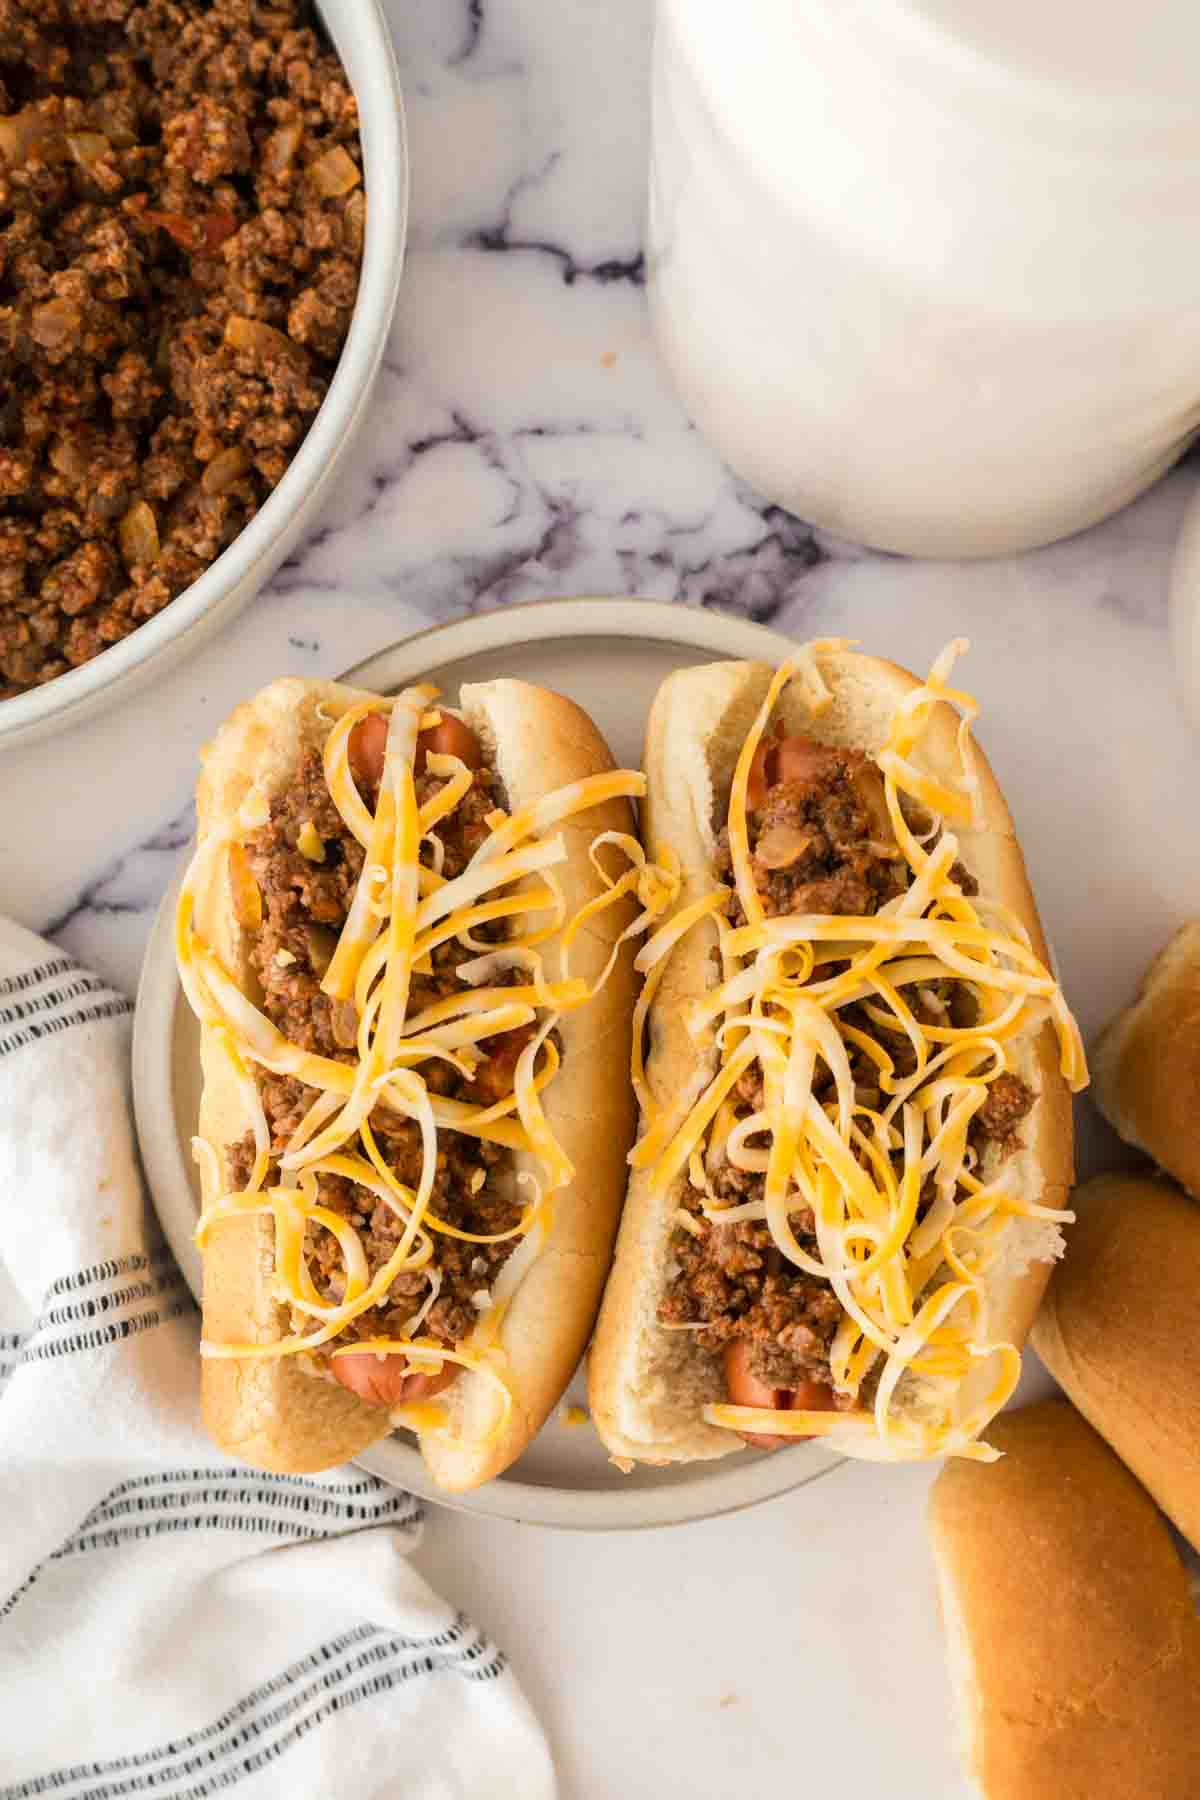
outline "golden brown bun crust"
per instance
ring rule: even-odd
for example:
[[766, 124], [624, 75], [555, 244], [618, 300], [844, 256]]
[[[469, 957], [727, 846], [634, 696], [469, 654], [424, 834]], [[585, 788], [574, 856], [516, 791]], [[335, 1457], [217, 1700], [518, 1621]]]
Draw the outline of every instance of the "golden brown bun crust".
[[1180, 929], [1146, 970], [1136, 1003], [1112, 1021], [1098, 1039], [1092, 1053], [1095, 1099], [1111, 1124], [1125, 1140], [1147, 1152], [1192, 1193], [1200, 1192], [1200, 919]]
[[[556, 1194], [550, 1240], [514, 1295], [499, 1338], [509, 1356], [516, 1401], [509, 1429], [485, 1450], [422, 1436], [422, 1448], [438, 1484], [456, 1491], [488, 1479], [521, 1453], [565, 1388], [592, 1328], [623, 1197], [625, 1158], [634, 1125], [627, 1075], [634, 947], [628, 945], [598, 1001], [562, 1019], [563, 1065], [543, 1096], [547, 1118], [579, 1172], [578, 1180]], [[342, 1463], [391, 1430], [386, 1412], [309, 1373], [287, 1357], [254, 1361], [203, 1361], [202, 1390], [206, 1422], [216, 1442], [238, 1458], [275, 1471], [310, 1471]], [[302, 752], [322, 745], [331, 720], [368, 695], [338, 684], [285, 678], [237, 709], [205, 752], [198, 792], [199, 838], [225, 830], [254, 781], [270, 796], [290, 780]], [[569, 782], [613, 767], [611, 755], [593, 724], [571, 701], [525, 683], [498, 680], [462, 690], [463, 710], [495, 759], [513, 808]], [[211, 1232], [204, 1259], [204, 1335], [214, 1341], [273, 1342], [288, 1331], [287, 1311], [270, 1297], [274, 1231], [269, 1218], [223, 1221]], [[630, 806], [618, 799], [564, 824], [569, 860], [555, 871], [572, 911], [600, 889], [586, 850], [597, 831], [632, 829]], [[239, 1095], [211, 1041], [201, 1041], [205, 1078], [199, 1129], [224, 1167], [224, 1152], [250, 1125]], [[248, 960], [249, 942], [234, 920], [224, 870], [197, 902], [196, 926], [252, 997], [260, 994]], [[633, 909], [621, 904], [603, 913], [573, 947], [571, 973], [594, 979]], [[491, 1391], [483, 1378], [464, 1371], [446, 1396], [457, 1423], [477, 1417]]]
[[[634, 1171], [590, 1362], [590, 1400], [597, 1428], [614, 1457], [658, 1463], [716, 1457], [742, 1447], [735, 1434], [703, 1423], [700, 1407], [725, 1397], [720, 1365], [685, 1332], [663, 1332], [655, 1315], [668, 1275], [672, 1221], [685, 1185], [682, 1177], [663, 1194], [652, 1191], [650, 1173]], [[768, 664], [731, 661], [679, 670], [662, 683], [648, 721], [645, 760], [647, 777], [646, 842], [671, 844], [682, 860], [681, 907], [717, 885], [712, 824], [714, 802], [723, 818], [737, 756], [774, 673]], [[716, 924], [695, 928], [674, 952], [652, 1010], [648, 1076], [656, 1101], [680, 1121], [715, 1067], [711, 1049], [693, 1043], [682, 1023], [683, 1005], [718, 980]], [[796, 683], [784, 691], [778, 710], [786, 730], [877, 754], [886, 742], [896, 706], [919, 682], [897, 665], [850, 651], [822, 655], [820, 667], [834, 695], [830, 708], [813, 718]], [[1072, 1178], [1072, 1112], [1053, 1030], [1048, 1025], [1020, 1051], [1017, 1067], [1039, 1097], [1022, 1130], [1021, 1177], [1027, 1199], [1060, 1208]], [[1027, 926], [1035, 952], [1046, 962], [1048, 954], [1008, 810], [983, 753], [975, 746], [984, 828], [958, 831], [964, 863], [979, 880], [983, 893], [1004, 901]], [[991, 1284], [988, 1335], [1022, 1344], [1062, 1239], [1053, 1225], [1022, 1222], [1010, 1227]], [[957, 715], [944, 705], [935, 711], [917, 764], [935, 775], [958, 774]]]
[[1085, 1417], [1105, 1436], [1187, 1538], [1200, 1548], [1200, 1330], [1196, 1325], [1200, 1294], [1200, 1206], [1167, 1182], [1117, 1174], [1087, 1183], [1075, 1196], [1078, 1220], [1072, 1231], [1069, 1254], [1052, 1278], [1032, 1334], [1035, 1348]]
[[[628, 1076], [635, 945], [626, 945], [606, 986], [592, 1003], [561, 1017], [562, 1067], [542, 1099], [551, 1129], [577, 1171], [576, 1180], [553, 1196], [553, 1226], [548, 1243], [513, 1297], [498, 1339], [508, 1358], [516, 1403], [505, 1435], [485, 1449], [423, 1436], [422, 1451], [440, 1487], [459, 1492], [491, 1478], [519, 1456], [556, 1405], [587, 1345], [607, 1275], [624, 1195], [627, 1156], [635, 1125], [635, 1107]], [[571, 701], [518, 680], [498, 680], [462, 688], [462, 711], [492, 753], [513, 810], [570, 782], [613, 768], [610, 749], [589, 717]], [[632, 832], [634, 818], [626, 800], [613, 800], [563, 823], [569, 859], [554, 870], [570, 915], [600, 891], [601, 884], [587, 853], [592, 840], [603, 831]], [[600, 976], [615, 941], [634, 915], [632, 902], [608, 908], [572, 944], [570, 972], [593, 982]], [[460, 1426], [491, 1398], [482, 1377], [467, 1375], [449, 1390], [453, 1417]], [[518, 1154], [515, 1167], [537, 1172], [537, 1159]], [[622, 859], [606, 857], [610, 875], [622, 872]]]
[[[337, 1386], [306, 1374], [292, 1357], [244, 1361], [203, 1359], [201, 1369], [202, 1406], [208, 1431], [221, 1448], [246, 1463], [281, 1472], [310, 1472], [343, 1463], [389, 1431], [387, 1415]], [[269, 796], [290, 781], [303, 750], [320, 745], [329, 727], [316, 716], [319, 705], [333, 718], [364, 697], [356, 690], [333, 683], [284, 678], [237, 708], [203, 753], [197, 796], [199, 842], [226, 830], [255, 780]], [[274, 1343], [289, 1332], [288, 1312], [270, 1296], [274, 1259], [273, 1223], [267, 1215], [221, 1221], [211, 1231], [203, 1255], [203, 1336], [214, 1342]], [[200, 1048], [205, 1076], [198, 1133], [213, 1147], [223, 1174], [225, 1150], [243, 1136], [252, 1122], [225, 1062], [204, 1029]], [[245, 991], [258, 1001], [262, 994], [249, 963], [250, 938], [235, 922], [223, 865], [208, 888], [197, 894], [196, 927]], [[203, 1202], [206, 1207], [216, 1198], [207, 1168], [202, 1164]]]
[[1051, 1400], [997, 1419], [988, 1435], [1005, 1456], [993, 1466], [954, 1460], [945, 1467], [932, 1490], [929, 1518], [966, 1759], [986, 1800], [1195, 1800], [1200, 1769], [1200, 1635], [1185, 1570], [1149, 1497], [1091, 1428], [1064, 1400]]

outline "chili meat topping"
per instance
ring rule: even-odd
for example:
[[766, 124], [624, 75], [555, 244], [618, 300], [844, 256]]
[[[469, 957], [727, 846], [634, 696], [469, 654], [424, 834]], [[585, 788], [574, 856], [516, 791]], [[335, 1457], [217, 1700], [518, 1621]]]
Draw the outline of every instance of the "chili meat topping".
[[[351, 1005], [331, 999], [319, 987], [346, 919], [365, 855], [330, 798], [319, 753], [308, 753], [289, 788], [273, 801], [269, 822], [246, 841], [250, 866], [262, 898], [263, 920], [251, 955], [263, 992], [262, 1009], [294, 1046], [353, 1063], [356, 1021]], [[512, 1177], [510, 1152], [500, 1146], [442, 1129], [430, 1212], [458, 1230], [486, 1236], [512, 1231], [524, 1211]], [[497, 1276], [519, 1238], [492, 1244], [466, 1242], [440, 1233], [435, 1236], [433, 1267], [440, 1277], [439, 1293], [420, 1330], [452, 1348], [469, 1336]], [[366, 1188], [341, 1176], [318, 1175], [319, 1204], [351, 1222], [359, 1233], [372, 1277], [390, 1259], [404, 1231], [405, 1219]], [[452, 813], [431, 829], [441, 846], [441, 873], [449, 879], [461, 873], [488, 834], [486, 815], [505, 804], [500, 782], [480, 752], [471, 787]], [[512, 1093], [514, 1065], [530, 1034], [524, 1028], [481, 1041], [483, 1058], [471, 1082], [445, 1062], [429, 1062], [422, 1071], [430, 1092], [487, 1106]], [[430, 1291], [429, 1274], [421, 1269], [404, 1271], [393, 1280], [386, 1302], [351, 1319], [339, 1333], [338, 1344], [378, 1337], [406, 1337], [406, 1328]], [[276, 1154], [282, 1152], [318, 1094], [294, 1077], [261, 1073], [257, 1076]], [[377, 1105], [369, 1122], [379, 1148], [399, 1181], [416, 1189], [423, 1158], [419, 1126]], [[432, 951], [432, 973], [412, 976], [411, 1013], [463, 989], [458, 967], [478, 954], [452, 939]], [[305, 1243], [310, 1269], [323, 1301], [339, 1302], [344, 1271], [332, 1233], [309, 1224]], [[255, 1158], [252, 1132], [227, 1153], [227, 1176], [233, 1188], [246, 1186]], [[423, 771], [416, 776], [417, 803], [424, 804], [443, 784]], [[481, 938], [496, 941], [504, 927], [497, 922], [474, 927]], [[373, 810], [377, 791], [367, 780], [362, 797]], [[304, 1330], [311, 1322], [293, 1312], [292, 1329]], [[421, 860], [430, 867], [435, 853], [426, 842]]]
[[[815, 913], [869, 915], [907, 890], [911, 872], [893, 836], [880, 772], [864, 751], [831, 748], [794, 736], [764, 740], [748, 787], [747, 816], [754, 882], [768, 916]], [[682, 1202], [692, 1224], [674, 1232], [675, 1272], [658, 1312], [665, 1325], [703, 1325], [691, 1334], [700, 1349], [727, 1354], [741, 1340], [751, 1376], [771, 1389], [794, 1389], [813, 1382], [832, 1390], [828, 1350], [843, 1312], [830, 1286], [792, 1264], [774, 1242], [767, 1223], [755, 1220], [714, 1226], [701, 1213], [706, 1198], [689, 1180]], [[1036, 1095], [1018, 1076], [1005, 1073], [991, 1082], [986, 1102], [972, 1120], [969, 1141], [976, 1151], [1005, 1157], [1020, 1147], [1019, 1128]], [[840, 1020], [884, 1046], [900, 1077], [916, 1070], [915, 1052], [896, 1021], [890, 1029], [858, 1004], [841, 1009]], [[714, 1201], [738, 1204], [763, 1200], [766, 1174], [719, 1159], [707, 1171]], [[911, 1005], [924, 1024], [969, 1023], [954, 1016], [963, 984], [935, 981], [918, 989]], [[876, 1109], [881, 1105], [877, 1065], [864, 1050], [847, 1040], [857, 1103]], [[741, 1119], [764, 1106], [760, 1064], [752, 1063], [734, 1089], [734, 1112]], [[812, 1212], [803, 1206], [790, 1214], [790, 1225], [803, 1248], [818, 1256]], [[733, 868], [725, 830], [718, 837], [719, 874], [725, 880]], [[952, 875], [964, 893], [974, 896], [978, 886], [964, 866], [956, 863]], [[828, 1072], [813, 1088], [821, 1101], [833, 1091]], [[922, 1217], [935, 1196], [930, 1180], [917, 1211]], [[910, 825], [919, 832], [929, 825], [906, 807]], [[831, 1394], [831, 1403], [843, 1409], [862, 1403]], [[730, 913], [735, 925], [745, 922], [735, 896]]]
[[0, 0], [0, 699], [16, 695], [85, 662], [164, 608], [230, 544], [280, 480], [322, 401], [351, 322], [366, 224], [356, 101], [336, 56], [320, 42], [301, 0]]

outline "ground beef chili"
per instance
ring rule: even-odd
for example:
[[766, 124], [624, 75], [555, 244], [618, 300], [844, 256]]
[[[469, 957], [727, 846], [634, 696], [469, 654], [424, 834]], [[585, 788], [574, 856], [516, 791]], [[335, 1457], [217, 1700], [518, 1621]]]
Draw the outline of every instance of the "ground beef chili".
[[1036, 1095], [1021, 1078], [1011, 1073], [1002, 1073], [989, 1086], [987, 1100], [972, 1120], [973, 1140], [980, 1147], [989, 1142], [995, 1144], [1006, 1156], [1022, 1146], [1017, 1129], [1032, 1107]]
[[13, 696], [83, 663], [161, 610], [225, 549], [279, 481], [321, 404], [348, 328], [357, 288], [365, 219], [356, 102], [336, 56], [320, 42], [302, 0], [0, 0], [0, 699]]
[[[269, 822], [247, 841], [248, 860], [262, 896], [263, 920], [251, 956], [263, 990], [263, 1010], [292, 1043], [327, 1057], [353, 1062], [354, 1023], [319, 989], [362, 869], [363, 851], [341, 819], [326, 787], [320, 754], [305, 756], [293, 783], [273, 801]], [[431, 1203], [433, 1214], [462, 1230], [487, 1235], [512, 1230], [524, 1207], [512, 1181], [507, 1150], [454, 1132], [441, 1131]], [[517, 1240], [475, 1245], [438, 1234], [433, 1259], [443, 1281], [421, 1331], [450, 1347], [464, 1340], [479, 1318], [478, 1300], [488, 1292]], [[320, 1203], [350, 1220], [360, 1234], [372, 1275], [390, 1258], [404, 1227], [391, 1208], [349, 1180], [324, 1174], [318, 1177]], [[505, 801], [495, 773], [485, 765], [475, 771], [471, 790], [434, 830], [443, 847], [442, 873], [449, 879], [461, 872], [487, 834], [486, 815]], [[522, 1030], [484, 1041], [485, 1060], [470, 1083], [445, 1063], [429, 1062], [421, 1070], [432, 1092], [486, 1105], [512, 1090], [512, 1068], [528, 1034]], [[357, 1316], [338, 1337], [339, 1344], [375, 1336], [399, 1337], [429, 1291], [425, 1273], [403, 1272], [392, 1285], [387, 1303]], [[379, 1106], [370, 1121], [380, 1149], [400, 1181], [416, 1188], [423, 1158], [418, 1126]], [[293, 1077], [266, 1074], [259, 1081], [275, 1150], [283, 1149], [317, 1093]], [[412, 1014], [462, 988], [457, 967], [477, 954], [450, 940], [432, 953], [433, 973], [413, 976], [409, 1009]], [[327, 1299], [340, 1299], [341, 1257], [331, 1233], [309, 1225], [308, 1246], [314, 1281]], [[227, 1153], [227, 1176], [232, 1186], [244, 1186], [254, 1163], [254, 1139], [250, 1134]], [[416, 778], [418, 803], [424, 803], [443, 783], [422, 771]], [[318, 862], [299, 848], [300, 836], [312, 850], [311, 824], [324, 858]], [[501, 934], [502, 926], [474, 928], [484, 938]], [[306, 1330], [312, 1323], [297, 1313], [292, 1328]], [[377, 796], [370, 790], [363, 796], [372, 808]]]
[[[748, 830], [754, 882], [768, 916], [809, 913], [870, 915], [906, 889], [910, 872], [892, 834], [880, 773], [863, 751], [832, 748], [795, 738], [765, 743], [748, 787]], [[692, 1335], [699, 1348], [721, 1353], [737, 1340], [749, 1341], [748, 1369], [757, 1380], [776, 1390], [813, 1382], [832, 1387], [828, 1353], [842, 1311], [829, 1285], [795, 1267], [778, 1249], [765, 1222], [712, 1225], [702, 1217], [703, 1195], [688, 1182], [682, 1198], [694, 1228], [679, 1227], [672, 1239], [676, 1271], [658, 1311], [663, 1324], [706, 1324]], [[1017, 1129], [1036, 1097], [1018, 1076], [1005, 1073], [992, 1082], [986, 1103], [972, 1121], [971, 1142], [978, 1152], [992, 1144], [1005, 1156], [1020, 1146]], [[917, 1067], [911, 1043], [901, 1031], [886, 1032], [859, 1004], [843, 1009], [841, 1020], [884, 1044], [901, 1076]], [[709, 1173], [715, 1199], [736, 1204], [762, 1199], [766, 1176], [722, 1162]], [[922, 1023], [967, 1022], [954, 1016], [956, 983], [930, 983], [909, 1000]], [[881, 1102], [876, 1064], [852, 1043], [848, 1047], [858, 1102], [877, 1109]], [[755, 1062], [742, 1076], [733, 1094], [739, 1117], [762, 1108], [761, 1068]], [[801, 1246], [818, 1255], [812, 1213], [801, 1207], [789, 1216]], [[727, 831], [718, 836], [717, 870], [731, 881], [732, 864]], [[978, 885], [960, 863], [952, 871], [964, 892], [975, 895]], [[918, 832], [929, 824], [914, 814], [907, 821]], [[736, 924], [744, 921], [736, 898], [730, 912]], [[933, 1197], [932, 1183], [918, 1210], [923, 1213]], [[847, 1398], [835, 1396], [833, 1405], [849, 1406]]]

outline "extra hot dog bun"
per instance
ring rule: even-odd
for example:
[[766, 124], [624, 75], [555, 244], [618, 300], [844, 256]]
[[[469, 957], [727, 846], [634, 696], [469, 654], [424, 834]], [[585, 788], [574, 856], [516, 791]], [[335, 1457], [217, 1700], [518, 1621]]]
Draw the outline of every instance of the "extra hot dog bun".
[[[718, 1457], [743, 1447], [734, 1432], [704, 1422], [700, 1408], [725, 1396], [720, 1360], [696, 1348], [690, 1333], [661, 1330], [656, 1313], [670, 1274], [672, 1229], [685, 1178], [656, 1193], [648, 1170], [634, 1172], [590, 1361], [590, 1402], [598, 1430], [615, 1458], [660, 1463]], [[643, 835], [647, 844], [670, 844], [682, 859], [682, 908], [717, 885], [714, 819], [724, 821], [735, 762], [775, 671], [765, 663], [731, 661], [681, 670], [665, 679], [648, 721], [645, 761], [648, 784]], [[842, 649], [821, 655], [820, 670], [833, 694], [832, 704], [814, 717], [797, 682], [785, 688], [777, 712], [785, 731], [875, 754], [885, 745], [897, 704], [920, 684], [911, 673], [889, 662]], [[709, 920], [688, 933], [674, 952], [651, 1013], [648, 1078], [655, 1100], [684, 1118], [693, 1098], [718, 1067], [712, 1050], [698, 1047], [683, 1024], [683, 1007], [720, 980], [717, 924]], [[1039, 1095], [1021, 1129], [1020, 1176], [1027, 1197], [1054, 1208], [1063, 1205], [1072, 1174], [1072, 1113], [1053, 1030], [1049, 1026], [1022, 1045], [1015, 1067]], [[984, 825], [959, 831], [963, 859], [984, 893], [1003, 901], [1027, 927], [1035, 953], [1046, 962], [1047, 951], [1008, 809], [985, 759], [975, 747]], [[990, 1337], [1022, 1344], [1062, 1240], [1056, 1224], [1014, 1220], [988, 1280]], [[946, 778], [958, 769], [955, 713], [940, 704], [916, 761], [931, 774]]]
[[1195, 1324], [1200, 1288], [1200, 1206], [1164, 1181], [1114, 1173], [1088, 1183], [1076, 1193], [1077, 1220], [1068, 1256], [1051, 1281], [1032, 1334], [1035, 1349], [1085, 1417], [1114, 1447], [1186, 1537], [1200, 1548], [1200, 1337]]
[[1180, 929], [1146, 970], [1136, 1003], [1115, 1018], [1100, 1036], [1092, 1052], [1096, 1101], [1122, 1139], [1147, 1152], [1192, 1193], [1200, 1194], [1200, 965], [1200, 921], [1193, 921]]
[[1200, 1634], [1185, 1570], [1154, 1504], [1097, 1434], [1062, 1400], [1051, 1400], [997, 1419], [989, 1434], [1004, 1457], [991, 1468], [957, 1460], [945, 1466], [932, 1491], [929, 1519], [965, 1762], [984, 1800], [1193, 1800], [1200, 1766]]
[[[421, 1448], [437, 1483], [453, 1492], [488, 1480], [520, 1455], [560, 1396], [586, 1344], [606, 1274], [623, 1195], [625, 1158], [635, 1121], [627, 1077], [633, 981], [631, 944], [596, 999], [559, 1020], [563, 1065], [542, 1097], [547, 1120], [579, 1176], [555, 1194], [549, 1240], [517, 1289], [499, 1332], [516, 1404], [502, 1437], [483, 1446], [422, 1434]], [[204, 1360], [202, 1385], [205, 1419], [216, 1442], [241, 1460], [278, 1471], [308, 1471], [338, 1465], [390, 1431], [387, 1411], [301, 1369], [294, 1355], [270, 1360]], [[228, 831], [252, 783], [272, 795], [291, 779], [304, 750], [321, 746], [333, 720], [368, 695], [332, 682], [283, 679], [237, 709], [204, 754], [198, 793], [199, 840]], [[497, 680], [462, 688], [460, 708], [493, 760], [513, 811], [569, 782], [612, 769], [612, 755], [592, 722], [572, 701], [517, 680]], [[204, 1333], [211, 1341], [272, 1343], [288, 1332], [287, 1309], [272, 1299], [273, 1225], [269, 1214], [221, 1221], [212, 1229], [204, 1255]], [[617, 798], [562, 823], [569, 857], [555, 869], [569, 916], [602, 889], [587, 850], [597, 832], [631, 830], [629, 802]], [[223, 1169], [226, 1149], [242, 1137], [251, 1123], [244, 1099], [206, 1028], [201, 1049], [205, 1079], [199, 1129]], [[249, 959], [251, 935], [236, 924], [226, 865], [218, 860], [215, 878], [197, 895], [196, 925], [246, 993], [255, 998], [257, 984]], [[572, 947], [571, 973], [595, 981], [632, 912], [623, 902], [600, 914]], [[487, 1379], [465, 1370], [446, 1393], [453, 1430], [467, 1432], [487, 1408]], [[205, 1169], [205, 1206], [215, 1198], [210, 1170]], [[533, 1161], [517, 1151], [517, 1169]]]

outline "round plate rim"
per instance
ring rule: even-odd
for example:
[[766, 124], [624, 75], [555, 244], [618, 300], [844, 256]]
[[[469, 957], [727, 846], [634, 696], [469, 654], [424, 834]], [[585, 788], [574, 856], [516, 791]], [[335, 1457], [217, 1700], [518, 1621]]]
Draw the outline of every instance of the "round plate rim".
[[[468, 1494], [447, 1494], [433, 1486], [418, 1450], [392, 1437], [356, 1458], [359, 1467], [428, 1500], [472, 1515], [571, 1530], [596, 1531], [648, 1529], [727, 1515], [817, 1481], [841, 1466], [844, 1459], [814, 1444], [783, 1457], [704, 1465], [694, 1478], [658, 1488], [586, 1490], [525, 1482], [504, 1476]], [[368, 686], [393, 684], [436, 666], [534, 641], [525, 627], [530, 614], [537, 613], [536, 640], [601, 637], [642, 644], [650, 642], [726, 657], [781, 661], [793, 647], [791, 640], [754, 621], [671, 602], [588, 597], [524, 602], [430, 627], [395, 642], [357, 663], [337, 679]], [[176, 1130], [170, 1073], [178, 987], [173, 950], [173, 911], [189, 848], [159, 907], [147, 944], [136, 1001], [132, 1053], [134, 1111], [146, 1179], [162, 1228], [194, 1295], [199, 1293], [200, 1258], [184, 1219], [156, 1197], [190, 1189], [190, 1175]]]

